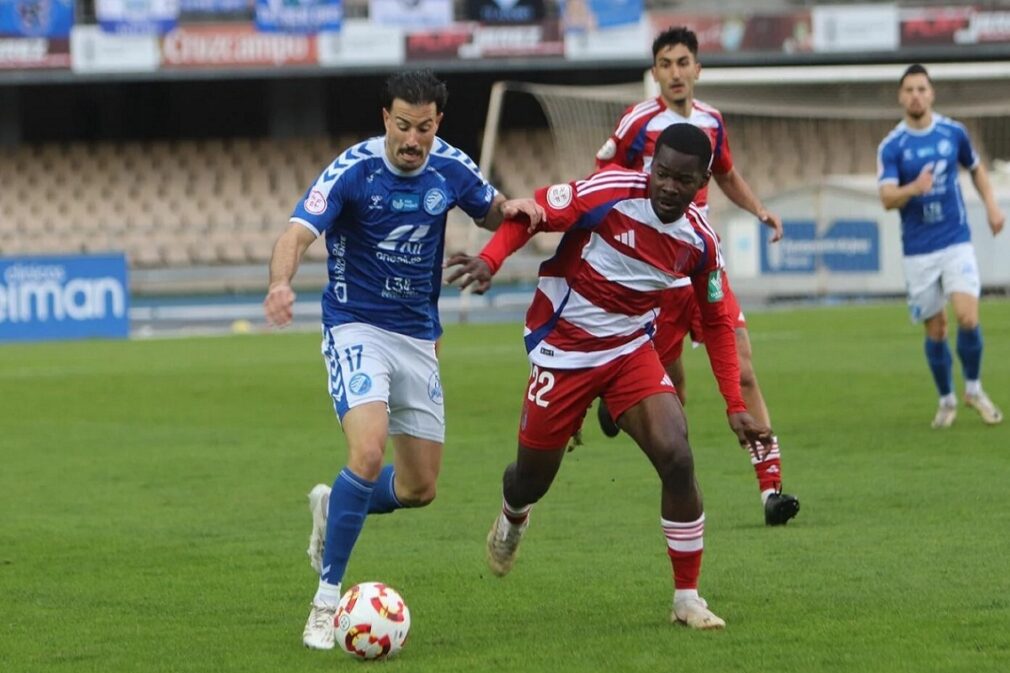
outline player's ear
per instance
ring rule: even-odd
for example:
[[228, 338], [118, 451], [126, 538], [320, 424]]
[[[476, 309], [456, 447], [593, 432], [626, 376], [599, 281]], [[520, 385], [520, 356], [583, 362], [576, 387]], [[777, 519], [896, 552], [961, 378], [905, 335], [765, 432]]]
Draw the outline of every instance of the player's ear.
[[435, 131], [439, 127], [441, 122], [444, 115], [444, 113], [440, 112], [438, 112], [435, 117]]
[[712, 171], [710, 169], [706, 169], [703, 173], [701, 182], [701, 186], [699, 188], [703, 187], [707, 185], [712, 175]]

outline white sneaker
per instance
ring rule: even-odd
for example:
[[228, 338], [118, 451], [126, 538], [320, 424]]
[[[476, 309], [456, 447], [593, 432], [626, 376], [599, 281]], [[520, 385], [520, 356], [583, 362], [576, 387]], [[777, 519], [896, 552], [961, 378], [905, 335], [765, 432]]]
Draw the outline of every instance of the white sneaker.
[[988, 397], [984, 391], [979, 391], [978, 395], [965, 395], [965, 402], [966, 405], [975, 409], [980, 415], [984, 423], [992, 425], [1001, 423], [1003, 419], [1003, 415], [1001, 411]]
[[956, 405], [949, 405], [941, 402], [938, 407], [931, 425], [933, 429], [949, 428], [955, 421], [957, 413], [957, 409]]
[[489, 567], [494, 574], [500, 577], [506, 575], [512, 568], [515, 562], [518, 547], [522, 537], [528, 525], [529, 519], [519, 525], [512, 524], [500, 513], [496, 518], [487, 537], [487, 559]]
[[708, 609], [707, 603], [703, 598], [692, 596], [675, 601], [671, 615], [671, 622], [684, 624], [693, 629], [708, 630], [721, 629], [725, 628], [725, 621], [717, 616]]
[[328, 506], [331, 488], [323, 484], [317, 484], [308, 495], [313, 522], [307, 553], [310, 559], [310, 563], [316, 574], [322, 575], [322, 557], [326, 534]]
[[334, 620], [338, 607], [319, 604], [313, 602], [310, 613], [303, 632], [303, 643], [308, 649], [323, 650], [332, 650], [335, 645], [335, 637]]

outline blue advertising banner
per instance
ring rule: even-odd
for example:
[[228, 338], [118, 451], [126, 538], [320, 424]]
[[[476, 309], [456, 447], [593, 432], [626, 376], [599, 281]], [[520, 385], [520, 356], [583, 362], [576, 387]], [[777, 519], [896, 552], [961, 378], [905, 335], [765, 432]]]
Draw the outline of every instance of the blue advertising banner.
[[761, 273], [766, 274], [810, 274], [822, 269], [837, 273], [862, 272], [877, 272], [881, 269], [879, 230], [877, 222], [872, 220], [856, 220], [840, 219], [831, 223], [827, 230], [819, 234], [814, 221], [784, 221], [784, 238], [775, 244], [770, 243], [770, 229], [761, 226]]
[[68, 38], [74, 22], [74, 7], [73, 0], [0, 0], [0, 35], [29, 37]]
[[644, 0], [588, 0], [588, 5], [595, 18], [595, 28], [605, 28], [638, 23], [641, 19], [644, 7]]
[[343, 16], [342, 0], [256, 0], [256, 29], [263, 32], [316, 33], [322, 31], [335, 32], [340, 30]]
[[126, 260], [123, 254], [104, 255], [0, 258], [0, 341], [32, 341], [104, 337], [109, 338], [127, 338], [129, 331], [129, 302]]
[[98, 22], [103, 31], [116, 34], [149, 35], [155, 34], [162, 35], [174, 29], [178, 23], [179, 13], [179, 0], [95, 0], [95, 6]]
[[180, 13], [187, 14], [233, 14], [245, 12], [252, 12], [255, 4], [253, 0], [180, 0]]

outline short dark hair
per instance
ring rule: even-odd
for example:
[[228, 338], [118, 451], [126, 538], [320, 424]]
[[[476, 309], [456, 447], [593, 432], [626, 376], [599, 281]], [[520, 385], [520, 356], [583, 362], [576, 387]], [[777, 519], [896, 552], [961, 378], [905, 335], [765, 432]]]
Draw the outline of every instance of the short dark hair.
[[441, 113], [447, 104], [448, 96], [448, 91], [445, 83], [438, 79], [430, 69], [421, 69], [401, 72], [391, 76], [386, 80], [382, 104], [386, 110], [390, 110], [394, 100], [399, 99], [411, 105], [435, 104], [437, 113]]
[[656, 155], [662, 146], [666, 146], [681, 153], [697, 157], [703, 170], [708, 171], [712, 156], [712, 150], [711, 139], [700, 129], [691, 123], [676, 123], [665, 128], [656, 142], [655, 151]]
[[654, 41], [652, 47], [654, 61], [659, 52], [665, 48], [681, 44], [685, 45], [696, 59], [698, 52], [698, 40], [696, 34], [686, 26], [675, 26], [668, 28], [657, 36]]
[[899, 87], [903, 85], [906, 78], [911, 75], [921, 74], [925, 75], [930, 84], [932, 84], [932, 80], [926, 68], [920, 64], [913, 64], [907, 67], [899, 81]]

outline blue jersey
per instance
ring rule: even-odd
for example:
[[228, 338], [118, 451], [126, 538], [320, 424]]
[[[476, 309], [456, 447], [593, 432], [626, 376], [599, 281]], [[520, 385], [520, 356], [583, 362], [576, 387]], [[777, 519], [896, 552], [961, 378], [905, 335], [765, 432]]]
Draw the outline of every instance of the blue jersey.
[[357, 144], [340, 155], [326, 168], [295, 208], [291, 220], [326, 238], [329, 281], [322, 298], [323, 322], [327, 327], [356, 321], [416, 338], [435, 340], [441, 333], [437, 307], [440, 288], [447, 211], [457, 205], [473, 218], [485, 217], [497, 193], [467, 155], [437, 137], [425, 165], [410, 173], [399, 170], [387, 160], [383, 136]]
[[970, 235], [964, 202], [958, 182], [958, 165], [972, 170], [978, 166], [979, 160], [963, 125], [933, 112], [933, 122], [928, 128], [919, 130], [910, 128], [903, 122], [897, 125], [878, 147], [878, 184], [896, 184], [900, 186], [913, 182], [926, 165], [931, 166], [934, 180], [933, 188], [926, 194], [913, 197], [900, 209], [904, 255], [924, 254], [969, 241]]

